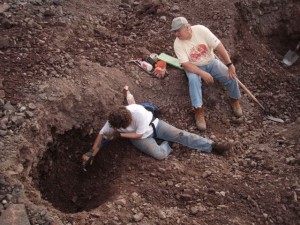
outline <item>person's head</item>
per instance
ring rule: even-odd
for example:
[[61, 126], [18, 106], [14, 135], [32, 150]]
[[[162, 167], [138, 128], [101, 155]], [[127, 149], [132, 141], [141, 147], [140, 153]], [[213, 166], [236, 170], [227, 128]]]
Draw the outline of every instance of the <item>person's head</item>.
[[173, 19], [171, 26], [171, 30], [176, 36], [178, 38], [181, 40], [187, 40], [191, 38], [192, 34], [191, 26], [190, 25], [185, 17], [177, 17]]
[[125, 128], [129, 126], [132, 121], [132, 116], [130, 111], [124, 106], [120, 106], [111, 111], [108, 117], [109, 124], [113, 127], [112, 128], [118, 129], [121, 128]]

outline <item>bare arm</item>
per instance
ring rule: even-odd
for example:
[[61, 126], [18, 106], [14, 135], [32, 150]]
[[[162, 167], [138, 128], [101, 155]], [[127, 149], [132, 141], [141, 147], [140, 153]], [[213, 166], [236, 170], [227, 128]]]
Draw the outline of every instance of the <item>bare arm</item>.
[[189, 62], [184, 63], [180, 64], [182, 65], [185, 71], [193, 73], [198, 75], [207, 83], [213, 83], [214, 81], [213, 77], [207, 72], [203, 70], [200, 69], [200, 68], [193, 64]]
[[[232, 62], [228, 53], [223, 44], [220, 42], [215, 49], [222, 59], [226, 65], [231, 64], [229, 63], [233, 63]], [[236, 76], [236, 72], [235, 68], [233, 64], [232, 64], [228, 66], [228, 76], [230, 79], [234, 79]]]
[[[99, 151], [100, 150], [99, 146], [103, 138], [104, 137], [100, 134], [99, 133], [95, 140], [93, 145], [92, 150], [93, 151], [92, 154], [93, 156], [97, 155], [97, 154]], [[143, 136], [142, 135], [135, 133], [120, 133], [120, 137], [124, 138], [139, 139]]]
[[132, 133], [120, 133], [120, 137], [124, 138], [135, 139], [140, 139], [142, 136], [142, 134]]
[[98, 153], [100, 149], [99, 146], [103, 138], [101, 134], [98, 134], [98, 135], [95, 140], [92, 148], [93, 153], [91, 154], [94, 156]]

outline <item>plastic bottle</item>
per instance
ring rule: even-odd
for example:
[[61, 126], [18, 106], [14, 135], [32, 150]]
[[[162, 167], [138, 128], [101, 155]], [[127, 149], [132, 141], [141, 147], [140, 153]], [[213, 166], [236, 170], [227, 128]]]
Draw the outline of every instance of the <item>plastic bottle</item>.
[[145, 61], [141, 61], [140, 64], [143, 69], [149, 72], [151, 72], [151, 71], [153, 68], [153, 66], [149, 63]]
[[128, 88], [128, 86], [124, 86], [123, 91], [125, 95], [128, 105], [132, 104], [136, 104], [135, 100], [133, 96], [130, 92]]

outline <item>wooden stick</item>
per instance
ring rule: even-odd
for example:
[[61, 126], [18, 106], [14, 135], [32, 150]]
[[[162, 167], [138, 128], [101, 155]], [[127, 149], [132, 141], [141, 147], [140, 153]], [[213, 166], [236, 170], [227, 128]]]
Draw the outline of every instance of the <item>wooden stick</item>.
[[265, 111], [267, 110], [264, 108], [264, 107], [257, 99], [244, 84], [237, 78], [236, 79], [238, 83], [246, 92], [261, 108]]

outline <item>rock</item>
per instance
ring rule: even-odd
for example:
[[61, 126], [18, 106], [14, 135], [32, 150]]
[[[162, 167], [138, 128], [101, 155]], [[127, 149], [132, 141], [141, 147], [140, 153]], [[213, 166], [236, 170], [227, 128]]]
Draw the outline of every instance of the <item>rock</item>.
[[117, 205], [124, 206], [126, 205], [126, 199], [119, 199], [115, 201], [116, 206]]
[[208, 170], [206, 171], [202, 174], [203, 179], [204, 178], [206, 178], [212, 174], [212, 172]]
[[10, 8], [10, 5], [6, 3], [0, 3], [0, 14], [6, 11]]
[[20, 116], [13, 116], [12, 115], [11, 120], [15, 125], [20, 126], [24, 121], [24, 117]]
[[196, 207], [191, 207], [191, 211], [190, 209], [192, 215], [194, 215], [198, 213], [199, 211], [198, 207], [194, 206]]
[[141, 213], [138, 213], [134, 215], [133, 216], [134, 221], [137, 222], [141, 221], [144, 217], [144, 214], [140, 212]]
[[162, 210], [158, 210], [158, 212], [157, 213], [159, 218], [162, 219], [166, 219], [167, 218], [166, 213]]
[[5, 96], [5, 91], [4, 90], [0, 90], [0, 98], [5, 98], [6, 94]]
[[4, 109], [10, 111], [15, 112], [16, 110], [14, 106], [12, 105], [11, 104], [9, 101], [3, 106]]
[[31, 118], [34, 116], [34, 113], [30, 111], [26, 111], [25, 113], [26, 117]]
[[28, 107], [30, 110], [35, 110], [36, 109], [36, 105], [34, 103], [30, 103], [29, 102]]
[[7, 130], [0, 130], [0, 136], [6, 136], [8, 134]]
[[170, 10], [170, 11], [175, 13], [180, 12], [180, 7], [177, 5], [173, 5]]
[[180, 196], [180, 200], [181, 199], [185, 201], [189, 201], [192, 200], [192, 195], [188, 194], [181, 194]]
[[10, 46], [9, 37], [5, 35], [2, 36], [1, 34], [0, 39], [0, 49], [3, 49], [11, 47]]

